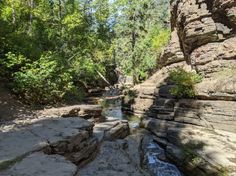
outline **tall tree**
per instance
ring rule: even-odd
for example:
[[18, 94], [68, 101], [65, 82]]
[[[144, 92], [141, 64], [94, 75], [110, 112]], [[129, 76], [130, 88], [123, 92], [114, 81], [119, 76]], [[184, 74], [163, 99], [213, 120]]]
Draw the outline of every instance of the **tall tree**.
[[[157, 48], [153, 48], [153, 39], [158, 36], [161, 30], [166, 30], [166, 33], [168, 33], [168, 23], [169, 19], [168, 12], [168, 1], [166, 0], [116, 0], [114, 4], [117, 13], [115, 21], [116, 21], [114, 30], [116, 35], [114, 42], [116, 53], [116, 59], [120, 67], [122, 67], [126, 74], [132, 74], [135, 82], [137, 83], [139, 80], [144, 78], [148, 76], [152, 70], [156, 68], [157, 51], [156, 53]], [[167, 39], [168, 41], [168, 34]], [[165, 15], [162, 14], [165, 13]]]

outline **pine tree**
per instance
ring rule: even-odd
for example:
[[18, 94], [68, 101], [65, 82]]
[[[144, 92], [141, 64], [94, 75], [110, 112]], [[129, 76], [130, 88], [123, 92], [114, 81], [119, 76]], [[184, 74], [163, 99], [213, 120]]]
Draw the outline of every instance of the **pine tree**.
[[[147, 77], [156, 67], [157, 52], [158, 48], [153, 47], [153, 39], [163, 30], [168, 31], [169, 24], [168, 23], [169, 19], [168, 8], [168, 1], [164, 0], [158, 0], [160, 1], [152, 0], [117, 0], [114, 4], [118, 14], [116, 19], [115, 32], [116, 35], [114, 43], [116, 52], [116, 59], [120, 67], [124, 70], [126, 74], [132, 74], [136, 84], [139, 80]], [[167, 37], [166, 43], [168, 40], [168, 34]]]

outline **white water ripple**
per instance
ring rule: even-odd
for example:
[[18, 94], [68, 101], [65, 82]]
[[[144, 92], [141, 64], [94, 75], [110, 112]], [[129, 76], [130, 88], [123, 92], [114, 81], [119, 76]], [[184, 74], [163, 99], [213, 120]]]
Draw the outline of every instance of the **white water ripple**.
[[164, 155], [164, 151], [160, 146], [153, 142], [150, 142], [146, 148], [145, 155], [146, 160], [148, 169], [154, 176], [182, 176], [182, 175], [175, 165], [162, 161], [159, 159], [158, 158], [162, 157]]

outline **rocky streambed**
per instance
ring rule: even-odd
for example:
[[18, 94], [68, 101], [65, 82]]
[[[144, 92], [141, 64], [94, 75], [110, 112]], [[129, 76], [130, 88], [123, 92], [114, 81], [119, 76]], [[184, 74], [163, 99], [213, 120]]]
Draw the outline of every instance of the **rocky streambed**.
[[[143, 129], [139, 129], [139, 119], [134, 117], [125, 116], [121, 111], [121, 106], [119, 100], [114, 99], [114, 103], [110, 103], [102, 112], [106, 118], [105, 122], [93, 123], [97, 120], [86, 120], [81, 117], [88, 118], [89, 115], [98, 117], [99, 106], [76, 106], [64, 108], [60, 110], [52, 109], [53, 116], [26, 121], [22, 122], [20, 121], [13, 124], [5, 124], [0, 126], [0, 176], [88, 176], [93, 175], [108, 176], [112, 175], [117, 176], [131, 176], [129, 175], [142, 176], [180, 176], [181, 174], [176, 167], [167, 161], [164, 150], [160, 148], [154, 140], [154, 136], [148, 131]], [[92, 113], [92, 108], [97, 113]], [[79, 117], [82, 113], [84, 116]]]
[[121, 97], [109, 97], [109, 96], [105, 98], [106, 103], [103, 113], [107, 120], [108, 121], [120, 120], [124, 122], [128, 122], [129, 128], [129, 135], [123, 139], [106, 141], [102, 143], [100, 152], [97, 158], [86, 166], [80, 170], [79, 175], [102, 175], [138, 175], [161, 176], [179, 176], [184, 175], [173, 164], [169, 163], [164, 151], [155, 141], [155, 136], [150, 132], [144, 129], [140, 128], [141, 118], [131, 115], [124, 114], [122, 111]]

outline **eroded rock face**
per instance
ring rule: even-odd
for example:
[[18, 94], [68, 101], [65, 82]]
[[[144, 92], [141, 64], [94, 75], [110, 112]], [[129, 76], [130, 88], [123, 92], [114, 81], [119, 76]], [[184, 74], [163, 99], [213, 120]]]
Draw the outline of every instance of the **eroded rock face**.
[[167, 146], [167, 153], [169, 157], [176, 161], [180, 167], [184, 168], [189, 174], [194, 175], [236, 175], [236, 165], [235, 161], [236, 155], [236, 144], [230, 143], [226, 137], [222, 137], [221, 134], [214, 133], [205, 129], [199, 128], [183, 128], [185, 129], [177, 128], [169, 128], [167, 137], [169, 142]]
[[175, 27], [171, 34], [171, 39], [169, 44], [165, 49], [160, 59], [159, 65], [160, 64], [164, 66], [168, 65], [182, 61], [185, 61], [184, 55], [180, 45], [179, 38], [177, 33], [177, 29]]
[[183, 122], [173, 122], [151, 118], [143, 121], [143, 126], [157, 136], [155, 140], [157, 143], [165, 147], [167, 155], [167, 158], [175, 162], [176, 165], [184, 171], [186, 175], [203, 176], [207, 175], [218, 176], [225, 174], [232, 175], [236, 174], [236, 164], [235, 160], [236, 156], [236, 145], [232, 140], [236, 137], [236, 133], [234, 136], [228, 136], [221, 132], [223, 131], [214, 131], [200, 126], [188, 124], [184, 124]]
[[233, 37], [219, 43], [209, 43], [200, 47], [196, 49], [192, 52], [190, 57], [193, 65], [199, 73], [200, 73], [206, 76], [215, 72], [220, 71], [227, 68], [231, 68], [235, 66], [236, 66], [236, 37]]
[[[176, 162], [184, 170], [187, 175], [210, 175], [214, 176], [223, 175], [236, 175], [235, 171], [236, 157], [235, 153], [236, 119], [236, 33], [236, 0], [171, 0], [171, 25], [172, 33], [170, 43], [165, 49], [160, 60], [161, 69], [157, 71], [153, 77], [134, 88], [137, 92], [137, 96], [129, 107], [133, 113], [144, 117], [142, 126], [156, 135], [155, 139], [160, 145], [165, 146], [169, 158]], [[201, 83], [197, 84], [195, 88], [198, 96], [194, 99], [189, 100], [183, 99], [177, 99], [169, 93], [172, 86], [168, 79], [169, 71], [174, 69], [179, 66], [188, 71], [193, 71], [202, 75], [203, 79]]]
[[[209, 78], [206, 78], [200, 83], [196, 86], [196, 90], [198, 93], [198, 97], [201, 99], [210, 100], [208, 99], [216, 100], [220, 100], [235, 101], [236, 99], [236, 78], [235, 73], [236, 75], [236, 70], [232, 69], [225, 69], [224, 71], [218, 72], [213, 75]], [[230, 106], [230, 102], [224, 102], [226, 103], [225, 105], [232, 108], [235, 108]]]
[[60, 141], [66, 141], [70, 138], [77, 135], [79, 136], [84, 133], [91, 135], [93, 127], [93, 124], [85, 120], [78, 118], [73, 119], [72, 117], [67, 119], [50, 119], [39, 121], [30, 125], [23, 126], [10, 131], [6, 132], [0, 134], [0, 161], [1, 159], [0, 165], [5, 162], [14, 160], [19, 157], [23, 156], [27, 154], [35, 151], [40, 150], [48, 146], [55, 144]]
[[58, 175], [65, 176], [72, 176], [77, 172], [77, 167], [84, 164], [93, 159], [97, 152], [98, 148], [98, 140], [93, 135], [93, 128], [94, 124], [83, 119], [79, 118], [58, 118], [56, 119], [43, 119], [30, 124], [15, 126], [15, 128], [8, 131], [3, 131], [0, 135], [0, 175], [13, 176], [33, 175], [46, 176]]
[[[178, 37], [172, 35], [171, 44], [172, 40], [179, 41], [180, 48], [184, 55], [185, 60], [187, 64], [191, 65], [192, 69], [193, 70], [204, 76], [203, 81], [197, 85], [198, 98], [208, 100], [220, 100], [235, 101], [236, 95], [235, 89], [236, 87], [235, 73], [236, 65], [236, 22], [235, 18], [236, 14], [236, 4], [235, 0], [173, 0], [171, 3], [171, 13], [172, 15], [171, 19], [172, 31], [177, 33]], [[167, 47], [162, 58], [161, 57], [162, 63], [167, 63], [172, 64], [174, 61], [169, 63], [169, 61], [172, 57], [168, 55], [168, 50], [174, 51], [173, 54], [177, 54], [175, 47]], [[179, 62], [176, 58], [174, 62]]]
[[147, 175], [140, 169], [138, 169], [138, 166], [133, 163], [129, 158], [127, 154], [124, 151], [124, 150], [121, 143], [120, 145], [119, 142], [104, 142], [101, 147], [100, 152], [96, 159], [91, 163], [87, 166], [80, 170], [78, 176], [95, 176], [93, 175], [102, 176], [108, 176], [112, 175], [121, 176], [126, 176], [133, 175], [142, 176]]
[[115, 121], [100, 123], [101, 124], [96, 124], [93, 131], [96, 138], [101, 142], [104, 140], [111, 141], [118, 139], [122, 139], [126, 137], [130, 134], [130, 131], [128, 122], [123, 120], [124, 121], [115, 120]]
[[[166, 98], [168, 99], [175, 98], [170, 96], [169, 91], [172, 87], [167, 83], [169, 71], [179, 66], [188, 71], [194, 71], [200, 74], [204, 77], [201, 83], [197, 84], [196, 89], [198, 99], [207, 100], [211, 100], [236, 101], [236, 78], [235, 74], [236, 66], [236, 41], [235, 14], [236, 4], [235, 0], [171, 0], [171, 21], [172, 33], [170, 43], [165, 49], [160, 60], [161, 69], [155, 73], [155, 75], [140, 85], [133, 88], [137, 91], [138, 96], [134, 99], [134, 103], [129, 107], [134, 114], [148, 116], [150, 111], [155, 107], [155, 98]], [[223, 109], [230, 105], [231, 103], [225, 102]], [[158, 115], [171, 120], [171, 116]]]
[[196, 1], [194, 0], [176, 0], [171, 3], [173, 11], [172, 14], [172, 28], [176, 27], [179, 35], [180, 41], [183, 47], [185, 55], [191, 54], [194, 49], [208, 43], [215, 42], [219, 42], [228, 38], [234, 35], [235, 27], [234, 21], [235, 16], [231, 14], [234, 12], [235, 3], [233, 0], [229, 1], [207, 0]]

